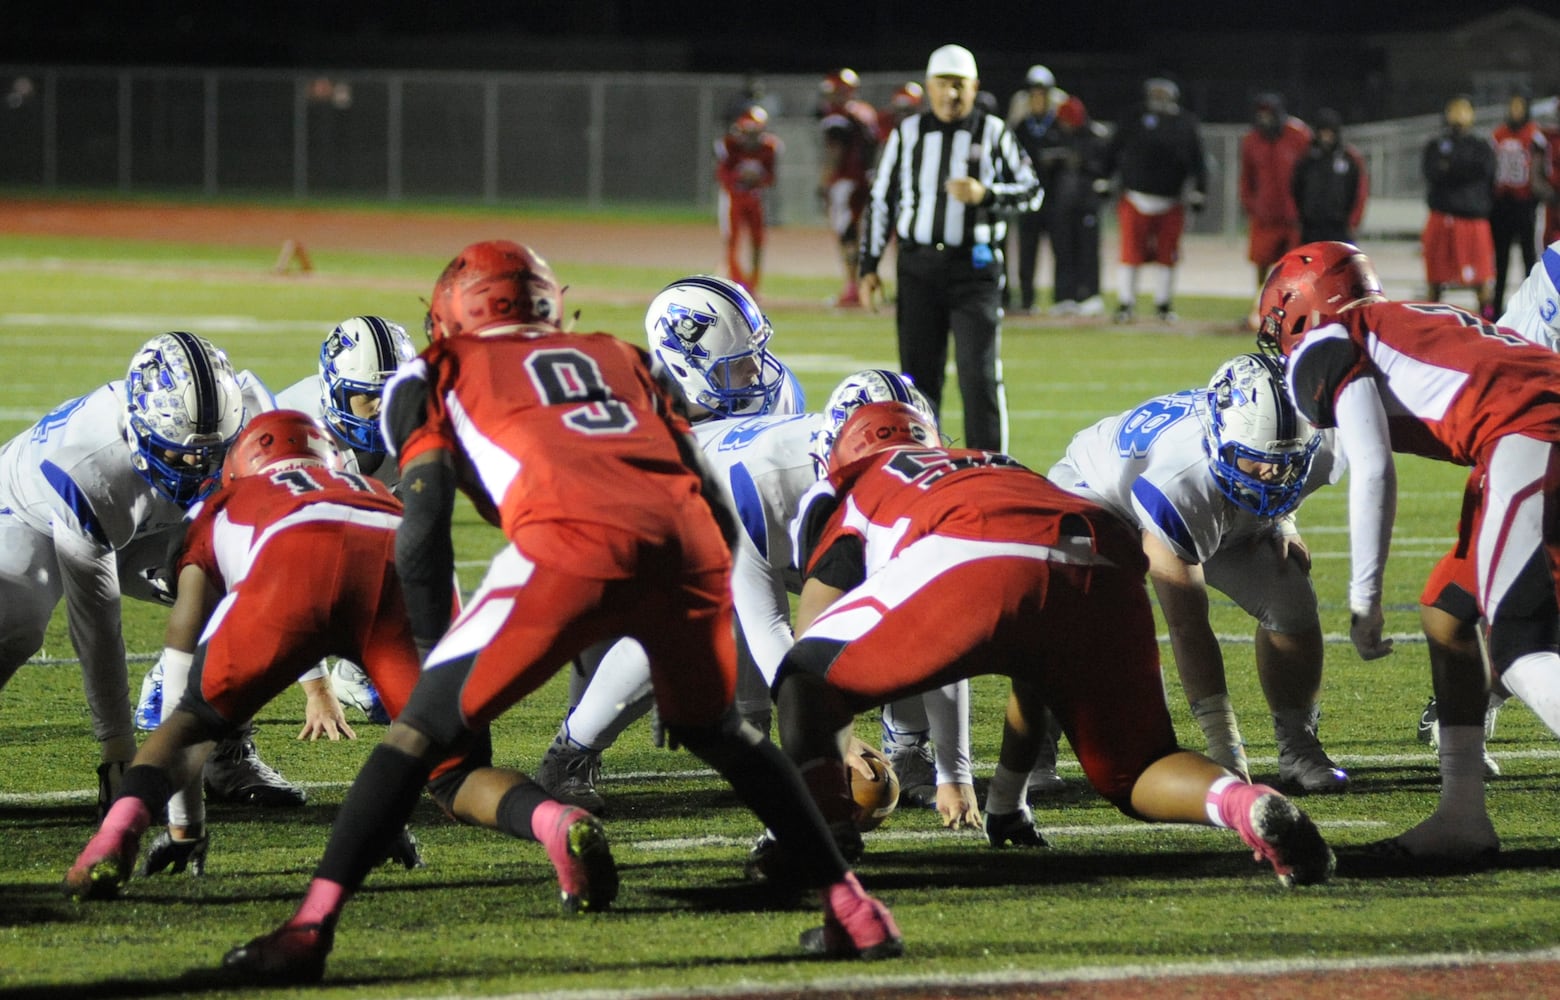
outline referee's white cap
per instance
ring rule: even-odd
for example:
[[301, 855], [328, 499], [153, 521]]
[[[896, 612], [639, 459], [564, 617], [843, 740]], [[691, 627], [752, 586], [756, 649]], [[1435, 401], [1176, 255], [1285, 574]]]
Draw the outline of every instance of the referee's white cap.
[[978, 75], [975, 58], [968, 49], [956, 44], [948, 44], [935, 49], [929, 59], [926, 72], [927, 77], [948, 76], [977, 79]]

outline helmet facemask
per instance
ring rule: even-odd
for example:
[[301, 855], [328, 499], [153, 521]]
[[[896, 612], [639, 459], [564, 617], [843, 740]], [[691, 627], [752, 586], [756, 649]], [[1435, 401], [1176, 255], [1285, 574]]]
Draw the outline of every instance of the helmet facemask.
[[1259, 355], [1242, 355], [1219, 369], [1203, 396], [1204, 445], [1218, 489], [1236, 506], [1260, 517], [1280, 517], [1299, 505], [1320, 438], [1314, 427], [1298, 415], [1284, 393], [1281, 368], [1275, 360]]

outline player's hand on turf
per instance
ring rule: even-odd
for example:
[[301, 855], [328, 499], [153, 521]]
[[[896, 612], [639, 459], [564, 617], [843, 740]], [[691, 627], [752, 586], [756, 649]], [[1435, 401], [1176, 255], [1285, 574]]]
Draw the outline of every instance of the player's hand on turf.
[[1350, 637], [1360, 657], [1367, 661], [1381, 658], [1393, 652], [1393, 639], [1383, 636], [1384, 622], [1384, 614], [1380, 604], [1376, 602], [1364, 613], [1351, 613]]
[[844, 761], [848, 767], [856, 772], [864, 779], [869, 781], [873, 779], [874, 773], [871, 767], [862, 759], [862, 750], [870, 751], [874, 749], [870, 744], [856, 736], [852, 735], [848, 738], [848, 742], [844, 755]]
[[354, 741], [358, 736], [347, 721], [341, 704], [330, 688], [329, 681], [325, 680], [319, 688], [309, 687], [306, 703], [305, 723], [296, 739], [314, 741], [323, 736], [332, 741], [339, 741], [343, 736]]
[[945, 827], [954, 830], [967, 828], [975, 830], [983, 829], [983, 822], [978, 806], [974, 787], [970, 784], [940, 783], [937, 788], [936, 797], [936, 807]]

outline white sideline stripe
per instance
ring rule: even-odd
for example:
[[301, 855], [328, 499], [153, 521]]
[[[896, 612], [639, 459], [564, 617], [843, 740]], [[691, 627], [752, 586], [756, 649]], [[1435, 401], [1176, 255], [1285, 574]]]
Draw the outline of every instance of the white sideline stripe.
[[[0, 806], [24, 806], [95, 800], [98, 791], [94, 788], [35, 792], [0, 792]], [[1427, 748], [1413, 753], [1362, 755], [1333, 754], [1333, 758], [1343, 767], [1422, 765], [1432, 768], [1436, 761], [1434, 753]], [[604, 784], [635, 781], [704, 779], [718, 776], [712, 768], [604, 773], [599, 780]], [[1526, 750], [1492, 751], [1489, 755], [1499, 761], [1560, 761], [1560, 749], [1530, 749]], [[306, 789], [337, 790], [349, 787], [349, 781], [325, 781], [321, 782], [296, 782], [297, 786]], [[1278, 758], [1254, 755], [1248, 759], [1254, 767], [1272, 768], [1278, 765]], [[1081, 767], [1075, 760], [1060, 760], [1057, 769], [1081, 778]], [[995, 765], [978, 763], [972, 768], [979, 777], [990, 777]], [[1073, 832], [1103, 831], [1113, 829], [1105, 826], [1087, 826], [1075, 828], [1055, 828]], [[1120, 830], [1142, 830], [1158, 824], [1133, 823], [1121, 825]], [[1373, 822], [1337, 821], [1334, 826], [1381, 825]], [[905, 833], [903, 839], [915, 839], [919, 834]], [[1163, 824], [1169, 828], [1183, 825]]]
[[[961, 994], [973, 987], [1016, 989], [1079, 982], [1102, 983], [1133, 979], [1186, 978], [1205, 976], [1273, 976], [1318, 972], [1342, 973], [1381, 970], [1460, 969], [1480, 965], [1513, 965], [1560, 961], [1560, 947], [1528, 951], [1480, 952], [1430, 952], [1418, 954], [1327, 959], [1315, 958], [1188, 962], [1077, 967], [1059, 970], [966, 972], [923, 975], [862, 975], [823, 977], [779, 983], [760, 983], [744, 979], [720, 987], [556, 990], [495, 995], [491, 1000], [658, 1000], [675, 997], [798, 996], [813, 992], [875, 991], [901, 989], [932, 992], [939, 989], [956, 990]], [[1282, 983], [1275, 983], [1262, 992], [1281, 992]], [[451, 995], [446, 994], [424, 1000], [451, 1000]]]
[[0, 313], [0, 326], [53, 328], [63, 325], [80, 328], [115, 331], [158, 329], [198, 329], [205, 333], [219, 333], [226, 335], [317, 331], [329, 326], [329, 322], [286, 320], [282, 321], [262, 320], [252, 316], [184, 314], [133, 314]]

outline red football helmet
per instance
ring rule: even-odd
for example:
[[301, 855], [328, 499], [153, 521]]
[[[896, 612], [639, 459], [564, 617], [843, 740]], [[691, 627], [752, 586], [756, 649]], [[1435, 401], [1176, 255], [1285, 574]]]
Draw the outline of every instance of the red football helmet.
[[833, 106], [841, 106], [855, 96], [860, 84], [859, 77], [853, 69], [842, 68], [827, 75], [820, 81], [819, 88], [820, 96], [825, 104]]
[[910, 81], [896, 89], [890, 99], [890, 106], [898, 113], [909, 113], [921, 107], [924, 97], [924, 89], [920, 83]]
[[842, 470], [879, 452], [899, 447], [937, 447], [942, 444], [936, 425], [911, 405], [899, 402], [876, 402], [860, 406], [846, 420], [837, 433], [829, 454], [829, 468], [831, 472]]
[[768, 123], [768, 114], [761, 106], [753, 105], [744, 110], [734, 121], [732, 125], [732, 131], [746, 137], [756, 137], [764, 132]]
[[1273, 268], [1264, 285], [1258, 305], [1261, 322], [1257, 343], [1266, 351], [1289, 355], [1316, 319], [1327, 319], [1337, 315], [1351, 305], [1372, 297], [1384, 298], [1380, 280], [1369, 258], [1353, 244], [1331, 241], [1306, 244], [1285, 254]]
[[469, 245], [447, 265], [434, 287], [426, 327], [430, 340], [473, 334], [498, 325], [542, 325], [557, 327], [562, 321], [562, 290], [546, 261], [531, 249], [509, 240], [492, 240]]
[[333, 441], [320, 424], [303, 411], [281, 409], [263, 412], [249, 421], [228, 450], [221, 472], [223, 483], [273, 470], [283, 462], [287, 468], [314, 466], [337, 470], [344, 468], [342, 458]]

